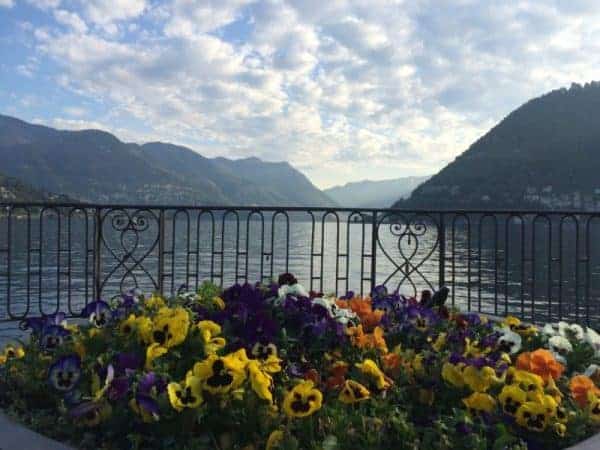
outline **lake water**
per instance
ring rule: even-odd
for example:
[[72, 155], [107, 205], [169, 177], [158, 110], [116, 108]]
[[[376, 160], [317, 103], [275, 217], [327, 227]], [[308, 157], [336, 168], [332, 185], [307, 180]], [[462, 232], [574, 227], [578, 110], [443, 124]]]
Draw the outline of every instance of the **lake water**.
[[[286, 271], [294, 273], [306, 288], [342, 295], [348, 290], [369, 293], [373, 266], [375, 282], [411, 295], [426, 288], [437, 288], [440, 283], [440, 237], [434, 224], [411, 215], [403, 221], [385, 220], [380, 223], [373, 259], [371, 216], [364, 216], [365, 223], [357, 216], [296, 213], [247, 217], [243, 215], [211, 216], [172, 211], [162, 219], [153, 211], [143, 212], [144, 221], [118, 211], [112, 211], [103, 218], [99, 278], [103, 298], [110, 298], [136, 285], [149, 293], [161, 285], [165, 294], [174, 293], [183, 283], [193, 289], [205, 279], [227, 286], [235, 282], [269, 280]], [[588, 230], [568, 223], [537, 221], [494, 222], [481, 216], [467, 219], [453, 215], [452, 220], [446, 219], [444, 281], [452, 290], [450, 302], [464, 308], [495, 314], [514, 313], [525, 318], [540, 320], [563, 317], [581, 321], [587, 316], [595, 323], [600, 315], [600, 225], [594, 221]], [[54, 215], [50, 213], [41, 218], [17, 216], [0, 218], [0, 320], [61, 310], [76, 315], [87, 301], [93, 299], [95, 282], [94, 227], [90, 215]], [[164, 224], [164, 246], [160, 245], [160, 223]]]

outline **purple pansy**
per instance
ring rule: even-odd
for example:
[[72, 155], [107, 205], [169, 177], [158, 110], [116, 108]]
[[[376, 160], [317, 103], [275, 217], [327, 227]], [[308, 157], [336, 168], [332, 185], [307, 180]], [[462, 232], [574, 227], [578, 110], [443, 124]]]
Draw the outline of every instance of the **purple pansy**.
[[99, 328], [103, 328], [109, 324], [113, 316], [110, 306], [104, 300], [99, 300], [94, 302], [89, 303], [82, 311], [81, 316], [89, 319], [90, 323]]
[[48, 351], [52, 351], [61, 346], [67, 337], [70, 336], [71, 332], [61, 326], [57, 325], [47, 325], [43, 327], [41, 332], [40, 345], [44, 350]]
[[60, 391], [65, 392], [72, 390], [78, 383], [81, 377], [81, 361], [79, 355], [68, 355], [60, 358], [49, 367], [48, 374], [48, 381], [51, 386]]

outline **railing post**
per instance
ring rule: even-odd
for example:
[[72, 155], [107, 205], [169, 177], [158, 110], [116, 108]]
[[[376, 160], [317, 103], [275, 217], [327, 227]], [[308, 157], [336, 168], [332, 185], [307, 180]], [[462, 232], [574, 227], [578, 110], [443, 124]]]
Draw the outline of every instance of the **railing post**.
[[438, 231], [439, 235], [439, 244], [440, 248], [439, 253], [439, 287], [445, 286], [445, 266], [446, 258], [445, 254], [446, 240], [445, 217], [442, 211], [439, 216], [439, 227]]
[[101, 255], [102, 233], [102, 225], [101, 208], [97, 207], [95, 210], [95, 219], [94, 242], [94, 301], [99, 300], [101, 296]]
[[377, 268], [376, 263], [377, 245], [378, 235], [377, 218], [378, 214], [377, 211], [374, 211], [372, 217], [372, 225], [371, 248], [371, 291], [372, 293], [376, 285], [376, 274]]
[[[158, 291], [163, 295], [164, 281], [164, 268], [165, 260], [164, 262], [165, 229], [165, 214], [163, 209], [161, 209], [159, 215], [159, 239], [158, 246], [159, 244], [158, 267]], [[174, 235], [172, 239], [175, 239]]]

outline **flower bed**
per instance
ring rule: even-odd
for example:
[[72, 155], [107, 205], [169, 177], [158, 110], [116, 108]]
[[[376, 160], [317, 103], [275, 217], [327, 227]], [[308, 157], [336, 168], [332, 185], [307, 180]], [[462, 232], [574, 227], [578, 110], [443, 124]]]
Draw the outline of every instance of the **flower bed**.
[[32, 333], [29, 342], [7, 347], [0, 357], [0, 406], [33, 429], [81, 448], [106, 449], [255, 449], [448, 448], [539, 449], [567, 447], [596, 433], [600, 426], [600, 336], [593, 330], [564, 322], [539, 329], [509, 317], [498, 323], [477, 314], [449, 311], [444, 305], [447, 289], [433, 294], [425, 291], [419, 300], [376, 288], [369, 299], [356, 297], [351, 292], [339, 299], [305, 291], [289, 273], [270, 285], [235, 285], [223, 291], [207, 283], [196, 293], [183, 293], [171, 299], [130, 293], [113, 302], [95, 301], [81, 313], [90, 323], [82, 326], [67, 324], [63, 314], [25, 320], [22, 325]]

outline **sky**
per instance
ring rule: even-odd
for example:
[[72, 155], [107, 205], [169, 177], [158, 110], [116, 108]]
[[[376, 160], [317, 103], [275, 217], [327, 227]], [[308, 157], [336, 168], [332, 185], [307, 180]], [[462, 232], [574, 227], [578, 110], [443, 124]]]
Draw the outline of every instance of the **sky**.
[[98, 128], [110, 131], [124, 141], [143, 142], [158, 140], [186, 145], [204, 155], [236, 158], [254, 156], [271, 161], [288, 161], [322, 188], [364, 179], [382, 179], [435, 173], [515, 108], [531, 98], [557, 88], [600, 79], [600, 3], [594, 0], [475, 1], [415, 0], [284, 0], [270, 1], [234, 0], [0, 0], [0, 113], [64, 129]]

